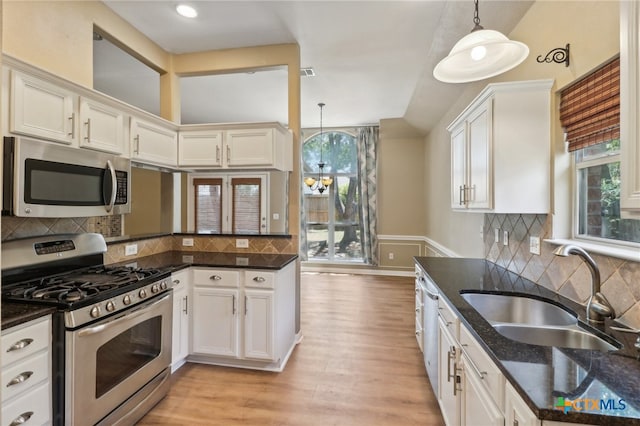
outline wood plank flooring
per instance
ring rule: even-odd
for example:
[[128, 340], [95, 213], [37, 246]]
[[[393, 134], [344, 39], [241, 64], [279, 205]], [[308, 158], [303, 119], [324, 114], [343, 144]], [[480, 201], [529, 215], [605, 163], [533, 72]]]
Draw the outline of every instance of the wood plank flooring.
[[295, 349], [283, 373], [273, 373], [187, 363], [173, 375], [171, 392], [140, 421], [139, 425], [406, 425], [443, 425], [437, 402], [427, 379], [422, 357], [414, 336], [414, 283], [412, 278], [303, 273], [301, 281], [301, 327], [304, 339]]

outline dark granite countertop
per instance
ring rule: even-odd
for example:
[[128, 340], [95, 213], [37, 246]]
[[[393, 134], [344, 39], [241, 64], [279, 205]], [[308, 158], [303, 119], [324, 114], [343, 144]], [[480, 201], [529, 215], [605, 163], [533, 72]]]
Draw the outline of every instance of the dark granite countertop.
[[285, 238], [290, 239], [292, 234], [284, 233], [258, 234], [253, 233], [239, 234], [207, 233], [153, 233], [151, 234], [127, 235], [105, 238], [105, 240], [108, 245], [139, 241], [149, 239], [170, 236], [197, 237], [221, 237], [234, 238], [232, 237], [241, 238]]
[[162, 253], [133, 259], [129, 261], [118, 262], [118, 265], [130, 265], [134, 264], [138, 267], [145, 268], [156, 268], [171, 271], [176, 271], [190, 266], [207, 267], [239, 268], [258, 269], [266, 269], [279, 270], [295, 260], [299, 256], [290, 254], [234, 253], [210, 252], [177, 251], [171, 251]]
[[[583, 322], [586, 314], [584, 307], [489, 261], [478, 259], [415, 257], [416, 261], [439, 288], [442, 296], [456, 309], [463, 324], [474, 333], [506, 377], [539, 419], [589, 424], [624, 425], [640, 424], [640, 355], [633, 345], [636, 338], [635, 334], [617, 332], [610, 329], [610, 325], [619, 325], [608, 319], [597, 329], [601, 332], [623, 344], [621, 350], [609, 352], [531, 345], [514, 341], [502, 336], [473, 308], [461, 296], [461, 292], [474, 292], [513, 293], [551, 300], [573, 310]], [[569, 409], [567, 413], [554, 407], [561, 396], [576, 403], [581, 410]], [[602, 399], [605, 406], [599, 406]]]
[[56, 307], [36, 305], [17, 303], [8, 303], [3, 302], [1, 308], [1, 329], [4, 330], [56, 312]]

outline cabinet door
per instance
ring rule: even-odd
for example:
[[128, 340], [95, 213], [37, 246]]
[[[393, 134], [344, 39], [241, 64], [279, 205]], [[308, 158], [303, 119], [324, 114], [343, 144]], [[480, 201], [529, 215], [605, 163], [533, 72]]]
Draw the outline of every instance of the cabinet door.
[[492, 118], [491, 109], [492, 101], [490, 99], [469, 117], [467, 122], [468, 136], [468, 182], [469, 188], [467, 192], [468, 208], [473, 209], [488, 209], [492, 208], [492, 186], [491, 169], [492, 165], [491, 158], [491, 122]]
[[505, 426], [540, 426], [541, 422], [529, 408], [512, 386], [507, 381], [505, 389]]
[[473, 425], [500, 426], [504, 425], [504, 416], [493, 401], [488, 389], [482, 385], [482, 380], [473, 369], [469, 360], [463, 354], [462, 358], [464, 371], [463, 376], [462, 387], [464, 391], [462, 399], [462, 425], [475, 426]]
[[77, 97], [74, 93], [42, 80], [13, 71], [11, 78], [10, 132], [39, 137], [67, 144], [77, 143], [76, 134], [76, 117]]
[[439, 319], [439, 329], [438, 333], [439, 351], [438, 400], [444, 420], [447, 425], [458, 425], [460, 422], [460, 376], [458, 373], [459, 353], [459, 349], [455, 340], [450, 334], [444, 324]]
[[466, 208], [465, 200], [466, 176], [466, 127], [464, 122], [457, 128], [451, 132], [451, 183], [452, 181], [451, 196], [452, 208], [457, 209]]
[[245, 290], [244, 303], [244, 358], [274, 361], [274, 300], [273, 291], [267, 290], [249, 290]]
[[238, 290], [232, 289], [210, 288], [195, 287], [193, 291], [193, 298], [192, 327], [193, 333], [192, 337], [193, 353], [234, 357], [238, 357], [239, 353], [238, 348]]
[[172, 356], [172, 365], [179, 363], [188, 356], [189, 348], [189, 295], [186, 286], [174, 291], [173, 300], [173, 323]]
[[274, 129], [239, 129], [225, 132], [226, 156], [226, 162], [228, 167], [239, 167], [254, 166], [259, 167], [272, 166], [274, 162]]
[[218, 167], [222, 166], [222, 149], [223, 131], [186, 131], [179, 134], [178, 153], [178, 162], [179, 166], [189, 166]]
[[131, 147], [131, 158], [143, 162], [147, 162], [160, 165], [177, 166], [177, 133], [172, 130], [134, 118], [132, 118], [130, 127]]
[[80, 146], [87, 148], [119, 154], [124, 153], [124, 120], [122, 112], [103, 104], [84, 98], [80, 102]]

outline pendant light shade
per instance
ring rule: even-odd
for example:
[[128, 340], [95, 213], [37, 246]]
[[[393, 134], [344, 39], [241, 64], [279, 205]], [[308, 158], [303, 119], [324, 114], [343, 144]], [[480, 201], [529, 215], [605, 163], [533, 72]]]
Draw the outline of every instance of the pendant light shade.
[[471, 33], [465, 36], [457, 42], [451, 50], [448, 56], [441, 60], [434, 69], [433, 74], [435, 78], [443, 82], [452, 83], [459, 83], [476, 81], [492, 77], [512, 69], [524, 61], [529, 53], [529, 48], [523, 43], [511, 40], [498, 31], [485, 29], [479, 25], [480, 21], [478, 15], [478, 4], [476, 0], [475, 5], [474, 28]]

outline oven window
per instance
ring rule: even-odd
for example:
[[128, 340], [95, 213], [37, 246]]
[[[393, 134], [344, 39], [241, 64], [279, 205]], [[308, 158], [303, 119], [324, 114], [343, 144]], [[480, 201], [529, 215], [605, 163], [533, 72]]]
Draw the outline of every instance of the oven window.
[[116, 386], [159, 355], [162, 347], [162, 316], [157, 316], [135, 325], [107, 342], [98, 349], [96, 363], [96, 399], [100, 397]]

